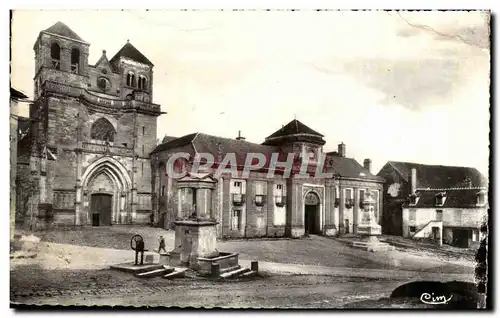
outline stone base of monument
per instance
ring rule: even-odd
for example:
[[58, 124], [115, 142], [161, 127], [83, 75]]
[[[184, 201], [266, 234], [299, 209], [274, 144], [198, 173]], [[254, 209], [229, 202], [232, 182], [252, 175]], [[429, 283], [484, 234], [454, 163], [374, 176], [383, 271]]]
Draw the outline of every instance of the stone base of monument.
[[373, 236], [369, 236], [371, 237], [363, 238], [364, 239], [358, 241], [354, 241], [352, 244], [353, 247], [363, 249], [372, 252], [387, 251], [391, 251], [395, 249], [395, 247], [390, 245], [390, 244], [382, 242], [379, 241], [377, 237]]
[[164, 268], [164, 266], [159, 264], [151, 264], [139, 265], [135, 265], [134, 262], [129, 262], [127, 263], [119, 264], [110, 266], [111, 269], [134, 274], [134, 275], [142, 273], [156, 270]]
[[[160, 254], [153, 252], [144, 252], [144, 264], [159, 264], [160, 262]], [[140, 258], [140, 255], [139, 256]]]
[[209, 257], [198, 257], [197, 259], [198, 263], [198, 267], [197, 272], [202, 275], [210, 275], [212, 272], [212, 265], [218, 264], [221, 274], [229, 269], [235, 269], [239, 264], [238, 257], [239, 253], [218, 252], [217, 255]]
[[362, 224], [358, 226], [358, 233], [361, 239], [353, 241], [352, 246], [358, 248], [373, 252], [386, 251], [391, 251], [396, 248], [387, 243], [379, 241], [378, 237], [381, 233], [381, 229], [380, 225], [375, 223], [371, 224]]

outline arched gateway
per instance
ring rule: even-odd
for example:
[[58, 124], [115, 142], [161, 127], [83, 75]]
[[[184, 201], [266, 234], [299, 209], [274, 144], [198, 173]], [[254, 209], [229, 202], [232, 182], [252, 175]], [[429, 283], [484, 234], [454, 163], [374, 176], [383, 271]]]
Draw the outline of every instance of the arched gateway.
[[304, 201], [304, 225], [306, 234], [321, 234], [321, 218], [320, 199], [317, 193], [313, 191], [309, 191], [305, 196]]
[[98, 226], [105, 226], [117, 223], [125, 223], [130, 216], [127, 211], [128, 203], [130, 199], [130, 192], [132, 185], [131, 179], [123, 165], [111, 157], [102, 157], [88, 166], [82, 177], [82, 183], [84, 206], [87, 206], [86, 214], [89, 225]]

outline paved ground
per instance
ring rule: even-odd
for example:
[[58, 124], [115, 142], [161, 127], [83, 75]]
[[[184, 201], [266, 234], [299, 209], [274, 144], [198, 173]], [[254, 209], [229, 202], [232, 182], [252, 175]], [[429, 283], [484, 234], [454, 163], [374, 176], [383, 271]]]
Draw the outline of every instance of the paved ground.
[[[25, 303], [79, 305], [112, 305], [187, 306], [289, 308], [327, 308], [351, 306], [370, 308], [395, 305], [379, 299], [388, 296], [394, 288], [409, 281], [426, 279], [439, 280], [473, 280], [473, 263], [459, 258], [446, 261], [430, 254], [423, 256], [416, 252], [395, 251], [387, 253], [372, 253], [352, 248], [337, 240], [323, 237], [313, 237], [305, 239], [223, 241], [218, 243], [219, 250], [239, 252], [242, 265], [252, 259], [258, 259], [262, 276], [254, 279], [220, 282], [188, 278], [170, 281], [160, 278], [145, 280], [129, 275], [106, 269], [112, 264], [129, 261], [133, 255], [128, 244], [132, 235], [138, 233], [144, 236], [147, 245], [154, 243], [159, 235], [165, 235], [168, 250], [173, 248], [173, 232], [150, 228], [112, 227], [108, 228], [92, 228], [75, 231], [55, 231], [43, 234], [38, 255], [35, 259], [11, 259], [11, 301]], [[401, 303], [394, 306], [415, 308], [416, 304]]]
[[[344, 243], [332, 238], [313, 236], [311, 238], [297, 239], [240, 240], [220, 241], [217, 246], [219, 251], [236, 252], [240, 253], [240, 258], [291, 264], [318, 265], [322, 266], [381, 269], [398, 269], [435, 272], [442, 273], [473, 273], [475, 263], [473, 258], [460, 255], [456, 257], [442, 255], [431, 250], [416, 249], [412, 250], [400, 249], [386, 253], [373, 253], [351, 248]], [[108, 227], [90, 228], [74, 231], [52, 231], [41, 236], [43, 241], [48, 242], [114, 249], [130, 250], [130, 238], [135, 234], [140, 234], [145, 238], [146, 248], [152, 249], [157, 248], [157, 239], [161, 234], [166, 238], [167, 251], [174, 249], [174, 232], [156, 228], [149, 228], [118, 226]]]
[[[276, 276], [256, 278], [252, 280], [217, 282], [206, 280], [186, 280], [168, 281], [158, 278], [133, 282], [127, 280], [127, 286], [122, 282], [117, 286], [109, 286], [121, 278], [119, 273], [109, 273], [109, 284], [101, 280], [94, 287], [60, 291], [49, 289], [31, 294], [15, 293], [10, 300], [14, 302], [21, 302], [25, 304], [68, 305], [103, 305], [144, 306], [193, 307], [270, 308], [336, 308], [362, 300], [375, 300], [389, 295], [391, 291], [403, 282], [396, 280], [372, 280], [349, 278], [314, 276]], [[83, 273], [78, 273], [80, 277], [88, 275]]]

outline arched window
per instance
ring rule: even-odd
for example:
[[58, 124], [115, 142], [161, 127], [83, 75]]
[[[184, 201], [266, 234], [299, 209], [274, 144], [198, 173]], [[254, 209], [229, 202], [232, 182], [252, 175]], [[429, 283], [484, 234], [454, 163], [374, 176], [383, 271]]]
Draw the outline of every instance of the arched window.
[[134, 87], [135, 87], [135, 77], [134, 73], [130, 72], [127, 75], [127, 86]]
[[51, 48], [52, 67], [58, 70], [60, 69], [60, 46], [56, 43], [52, 43]]
[[79, 72], [80, 53], [78, 49], [74, 48], [73, 48], [71, 52], [71, 72], [74, 73], [78, 74]]
[[104, 118], [101, 118], [96, 121], [93, 124], [91, 128], [91, 138], [93, 139], [112, 142], [114, 141], [114, 137], [116, 133], [116, 132], [113, 126], [108, 120]]
[[146, 77], [141, 75], [142, 76], [139, 76], [138, 86], [140, 90], [147, 90], [147, 85], [146, 87], [147, 82]]

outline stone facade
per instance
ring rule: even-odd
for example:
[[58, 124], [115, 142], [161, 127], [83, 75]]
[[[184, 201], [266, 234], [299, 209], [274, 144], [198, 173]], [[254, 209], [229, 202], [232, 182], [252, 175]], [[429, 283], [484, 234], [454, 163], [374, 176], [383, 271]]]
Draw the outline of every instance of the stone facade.
[[10, 92], [10, 135], [10, 221], [10, 238], [14, 239], [17, 199], [17, 195], [16, 190], [18, 182], [17, 178], [18, 148], [18, 144], [19, 138], [23, 136], [24, 131], [23, 122], [26, 122], [26, 118], [20, 118], [19, 104], [27, 101], [27, 96], [21, 92], [11, 87]]
[[[420, 190], [416, 192], [414, 201], [407, 202], [402, 207], [403, 229], [402, 227], [403, 237], [422, 239], [433, 239], [436, 235], [442, 239], [443, 243], [452, 244], [460, 244], [457, 240], [465, 240], [465, 245], [469, 245], [473, 242], [479, 242], [481, 238], [480, 228], [487, 223], [488, 208], [486, 188], [449, 188], [451, 189], [429, 190]], [[436, 193], [440, 193], [444, 194], [442, 203], [437, 203]]]
[[[35, 88], [35, 100], [30, 110], [30, 118], [35, 120], [28, 139], [22, 146], [20, 156], [29, 160], [29, 165], [18, 165], [18, 180], [23, 180], [17, 188], [18, 196], [30, 203], [18, 205], [18, 219], [34, 228], [74, 225], [148, 224], [151, 219], [151, 167], [149, 155], [156, 145], [156, 119], [161, 114], [160, 106], [152, 103], [152, 64], [129, 43], [108, 62], [105, 50], [96, 65], [88, 65], [89, 44], [81, 39], [65, 25], [59, 22], [50, 28], [41, 32], [34, 46], [36, 63], [34, 80]], [[139, 85], [135, 77], [131, 80], [132, 72], [143, 79]]]
[[[356, 233], [362, 214], [363, 191], [369, 188], [374, 195], [376, 220], [381, 221], [383, 179], [372, 175], [369, 170], [362, 166], [353, 159], [345, 157], [345, 145], [342, 144], [343, 153], [325, 153], [327, 160], [334, 162], [330, 170], [335, 173], [333, 178], [323, 179], [310, 175], [304, 178], [298, 178], [295, 170], [289, 178], [276, 174], [269, 178], [267, 168], [250, 172], [246, 178], [226, 172], [218, 176], [212, 198], [212, 212], [218, 223], [216, 227], [218, 237], [232, 238], [247, 237], [300, 237], [306, 235], [306, 227], [310, 234], [318, 234], [331, 236], [348, 233]], [[235, 140], [202, 134], [194, 134], [168, 141], [158, 146], [152, 154], [152, 163], [154, 171], [153, 191], [155, 195], [153, 206], [156, 221], [163, 227], [172, 228], [179, 211], [185, 204], [192, 205], [192, 197], [180, 193], [175, 178], [170, 177], [166, 167], [171, 156], [176, 153], [183, 152], [191, 154], [192, 159], [196, 153], [202, 153], [207, 145], [216, 144], [227, 153], [235, 153], [238, 158], [244, 157], [247, 152], [274, 151], [275, 148], [252, 143], [242, 140]], [[285, 140], [277, 149], [290, 151], [282, 153], [285, 158], [288, 153], [297, 155], [315, 145], [315, 151], [322, 152], [321, 141], [315, 143], [298, 141], [291, 144]], [[193, 162], [189, 162], [186, 167], [188, 172]], [[207, 173], [214, 173], [217, 169], [208, 169]], [[243, 167], [237, 166], [240, 173]], [[281, 140], [291, 137], [287, 135]], [[219, 155], [214, 153], [215, 159]]]

